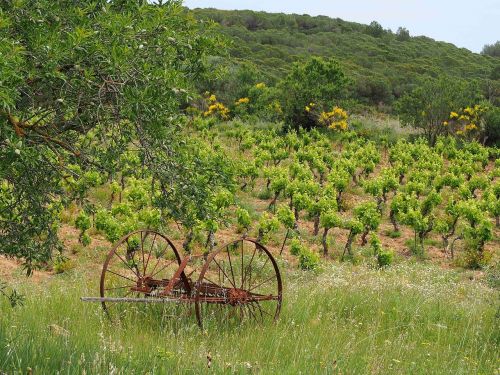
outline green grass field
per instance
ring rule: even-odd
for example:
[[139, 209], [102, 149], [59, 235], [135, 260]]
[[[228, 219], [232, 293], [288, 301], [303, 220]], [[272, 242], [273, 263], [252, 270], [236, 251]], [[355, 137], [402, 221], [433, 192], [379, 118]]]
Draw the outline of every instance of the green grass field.
[[383, 270], [378, 270], [363, 266], [328, 264], [315, 273], [286, 269], [284, 304], [279, 323], [270, 326], [209, 327], [203, 333], [196, 325], [194, 314], [190, 315], [186, 309], [169, 305], [161, 313], [155, 308], [131, 307], [125, 318], [112, 323], [107, 320], [99, 305], [80, 303], [80, 296], [97, 295], [97, 271], [80, 266], [72, 270], [37, 283], [20, 278], [17, 287], [27, 296], [24, 306], [12, 309], [4, 299], [0, 303], [0, 373], [15, 374], [50, 374], [198, 374], [202, 373], [317, 374], [498, 374], [500, 370], [499, 353], [500, 334], [498, 292], [473, 273], [444, 270], [435, 266], [408, 262]]

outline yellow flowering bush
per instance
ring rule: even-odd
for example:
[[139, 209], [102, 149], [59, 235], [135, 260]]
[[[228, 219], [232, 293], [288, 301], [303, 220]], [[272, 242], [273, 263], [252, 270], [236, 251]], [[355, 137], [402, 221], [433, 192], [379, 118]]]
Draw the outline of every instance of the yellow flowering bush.
[[236, 105], [247, 104], [251, 101], [250, 100], [248, 97], [246, 97], [238, 99], [235, 103]]
[[483, 116], [487, 109], [483, 106], [479, 105], [473, 105], [475, 106], [466, 107], [456, 112], [454, 111], [450, 113], [449, 120], [443, 122], [443, 126], [449, 127], [449, 132], [461, 136], [467, 136], [472, 134], [479, 129], [482, 122]]
[[310, 104], [305, 107], [305, 111], [309, 113], [310, 111], [311, 113], [312, 109], [313, 111], [316, 105], [315, 103], [311, 102]]
[[326, 126], [331, 129], [339, 130], [344, 131], [348, 129], [348, 116], [347, 112], [343, 109], [339, 107], [335, 107], [329, 112], [322, 112], [319, 117], [319, 121], [322, 125]]
[[204, 117], [214, 116], [219, 118], [222, 120], [228, 120], [230, 111], [227, 107], [223, 104], [217, 101], [216, 95], [205, 92], [205, 96], [208, 103], [208, 109], [202, 113]]
[[217, 116], [221, 118], [222, 120], [226, 120], [229, 119], [229, 109], [219, 102], [215, 102], [214, 104], [209, 105], [208, 110], [203, 113], [204, 117], [213, 116]]
[[283, 110], [281, 105], [279, 101], [277, 100], [276, 100], [269, 104], [267, 108], [271, 111], [279, 115], [281, 115], [283, 114]]

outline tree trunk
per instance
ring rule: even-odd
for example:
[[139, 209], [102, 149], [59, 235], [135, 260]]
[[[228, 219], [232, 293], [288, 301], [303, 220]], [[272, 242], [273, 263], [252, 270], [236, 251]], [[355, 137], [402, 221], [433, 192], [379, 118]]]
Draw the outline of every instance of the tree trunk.
[[448, 253], [449, 243], [449, 236], [447, 235], [441, 235], [443, 243], [443, 250], [446, 255]]
[[193, 230], [190, 230], [187, 235], [185, 240], [183, 243], [183, 248], [185, 252], [190, 253], [191, 253], [191, 245], [194, 237]]
[[454, 238], [451, 244], [450, 248], [451, 258], [454, 259], [454, 247], [455, 243], [457, 240], [461, 240], [463, 238], [460, 236], [458, 236]]
[[294, 208], [294, 215], [295, 219], [294, 226], [294, 230], [298, 230], [299, 212], [297, 208]]
[[287, 229], [285, 237], [280, 250], [280, 255], [282, 255], [285, 245], [289, 235], [289, 231], [291, 230]]
[[119, 196], [119, 203], [122, 203], [122, 193], [125, 188], [125, 178], [122, 173], [120, 180], [120, 182], [121, 190]]
[[262, 228], [259, 228], [258, 235], [258, 236], [256, 240], [256, 242], [260, 242], [262, 241], [264, 236], [264, 232]]
[[396, 220], [396, 215], [393, 209], [390, 210], [390, 214], [389, 216], [395, 232], [399, 232], [400, 229], [399, 228], [398, 224]]
[[112, 191], [111, 194], [109, 202], [109, 207], [111, 210], [114, 201], [115, 199], [115, 191]]
[[275, 208], [277, 200], [279, 196], [279, 192], [276, 192], [274, 196], [272, 201], [270, 203], [268, 207], [269, 210], [271, 210], [271, 208]]
[[340, 190], [337, 194], [336, 198], [337, 206], [338, 206], [338, 210], [339, 212], [342, 211], [342, 205], [341, 207], [342, 199], [342, 193]]
[[352, 230], [351, 230], [348, 237], [341, 260], [343, 261], [345, 256], [346, 251], [350, 256], [352, 256], [352, 244], [354, 240], [355, 236], [355, 235]]
[[423, 257], [424, 253], [424, 246], [425, 232], [419, 232], [418, 236], [420, 245], [421, 256], [422, 255]]
[[316, 236], [317, 236], [319, 232], [320, 217], [318, 214], [314, 219], [314, 226], [313, 235]]
[[215, 235], [213, 231], [209, 231], [208, 233], [207, 240], [205, 246], [208, 250], [210, 252], [214, 249], [215, 245]]
[[323, 187], [324, 183], [324, 173], [320, 173], [319, 179], [319, 183], [320, 187]]
[[367, 243], [367, 236], [369, 233], [369, 229], [365, 229], [362, 235], [361, 240], [361, 246], [365, 246]]
[[328, 250], [327, 237], [329, 229], [330, 228], [324, 228], [324, 231], [322, 237], [323, 253], [323, 255], [325, 258], [328, 254]]

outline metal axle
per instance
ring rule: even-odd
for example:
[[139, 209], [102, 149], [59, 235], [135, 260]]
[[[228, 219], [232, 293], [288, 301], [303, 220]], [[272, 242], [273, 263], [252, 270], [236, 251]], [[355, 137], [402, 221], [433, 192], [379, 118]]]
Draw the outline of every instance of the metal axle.
[[81, 301], [86, 302], [114, 302], [137, 303], [156, 303], [179, 302], [183, 302], [182, 299], [174, 298], [176, 299], [168, 298], [123, 298], [101, 297], [81, 297]]

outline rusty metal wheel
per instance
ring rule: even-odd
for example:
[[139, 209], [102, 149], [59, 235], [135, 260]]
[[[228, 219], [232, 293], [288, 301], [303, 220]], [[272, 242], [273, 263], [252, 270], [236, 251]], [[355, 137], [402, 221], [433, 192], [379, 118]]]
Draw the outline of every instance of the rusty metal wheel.
[[[168, 238], [153, 230], [138, 230], [128, 234], [120, 239], [108, 254], [103, 266], [100, 282], [100, 298], [135, 298], [152, 297], [161, 292], [162, 288], [177, 270], [181, 260], [180, 256], [174, 245]], [[111, 311], [116, 312], [123, 311], [119, 303], [111, 302], [101, 302], [106, 313], [111, 317]]]
[[195, 307], [197, 320], [200, 327], [206, 326], [213, 322], [218, 325], [234, 322], [238, 324], [245, 321], [251, 321], [261, 323], [278, 320], [282, 302], [282, 282], [278, 266], [270, 251], [253, 239], [241, 238], [220, 247], [209, 255], [200, 273], [199, 278], [195, 286]]

